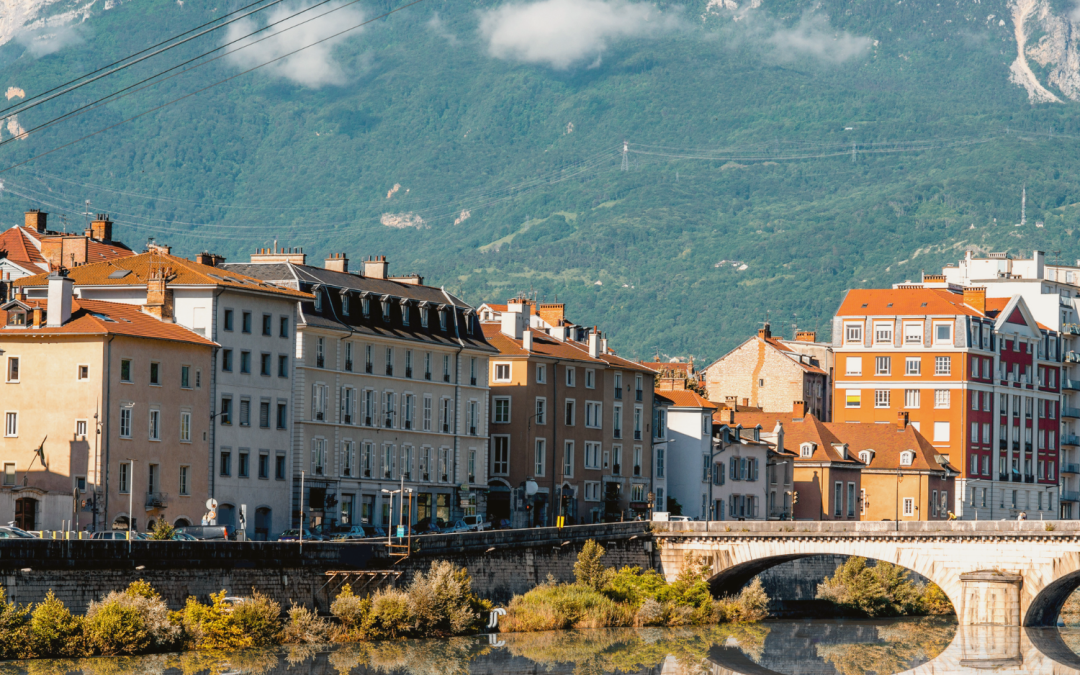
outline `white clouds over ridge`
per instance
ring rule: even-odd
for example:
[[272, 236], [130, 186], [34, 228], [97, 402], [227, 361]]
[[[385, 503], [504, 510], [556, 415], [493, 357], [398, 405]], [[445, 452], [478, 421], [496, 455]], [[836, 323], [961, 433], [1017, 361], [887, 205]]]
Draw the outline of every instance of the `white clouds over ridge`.
[[479, 31], [486, 41], [489, 54], [497, 58], [535, 64], [543, 64], [559, 70], [564, 70], [587, 61], [596, 64], [611, 42], [619, 39], [654, 36], [677, 28], [681, 24], [676, 16], [663, 14], [653, 5], [622, 0], [537, 0], [510, 4], [482, 13]]
[[811, 57], [823, 62], [836, 64], [867, 54], [873, 45], [872, 38], [856, 36], [844, 31], [836, 32], [825, 17], [806, 15], [792, 28], [778, 28], [766, 40], [774, 57], [783, 61], [792, 61], [802, 58]]

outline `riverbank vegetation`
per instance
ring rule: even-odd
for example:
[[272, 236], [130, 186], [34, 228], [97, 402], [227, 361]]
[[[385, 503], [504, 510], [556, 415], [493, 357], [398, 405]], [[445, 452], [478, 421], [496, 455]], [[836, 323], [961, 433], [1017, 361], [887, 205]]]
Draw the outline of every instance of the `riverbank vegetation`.
[[852, 556], [818, 587], [816, 598], [829, 601], [846, 613], [868, 617], [886, 617], [940, 615], [954, 614], [954, 607], [939, 586], [930, 582], [924, 585], [912, 581], [905, 569], [887, 562], [880, 561], [868, 566], [866, 558]]
[[573, 628], [593, 628], [639, 626], [675, 626], [754, 622], [767, 618], [769, 600], [757, 579], [737, 596], [717, 600], [712, 597], [707, 581], [711, 574], [711, 568], [700, 558], [689, 557], [676, 581], [670, 583], [654, 570], [642, 570], [637, 567], [609, 568], [602, 562], [606, 551], [593, 540], [584, 545], [575, 565], [575, 583], [558, 583], [552, 578], [527, 593], [513, 598], [500, 625], [502, 630], [509, 632], [545, 631]]

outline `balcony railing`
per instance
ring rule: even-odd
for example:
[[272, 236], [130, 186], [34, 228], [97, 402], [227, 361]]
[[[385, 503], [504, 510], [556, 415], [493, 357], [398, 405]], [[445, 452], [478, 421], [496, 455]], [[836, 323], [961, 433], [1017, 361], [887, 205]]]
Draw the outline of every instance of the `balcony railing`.
[[1080, 464], [1070, 463], [1066, 463], [1061, 466], [1061, 473], [1068, 474], [1080, 474]]
[[1062, 325], [1062, 333], [1068, 335], [1080, 335], [1080, 324], [1072, 323], [1067, 323]]
[[1061, 411], [1062, 417], [1076, 418], [1080, 418], [1080, 408], [1075, 408], [1066, 406], [1062, 406]]
[[167, 507], [169, 500], [169, 494], [162, 492], [148, 492], [146, 496], [146, 503], [145, 505], [147, 509], [154, 508], [163, 508]]
[[1062, 388], [1072, 390], [1080, 390], [1080, 381], [1064, 378], [1061, 381]]
[[1062, 444], [1069, 445], [1080, 445], [1080, 439], [1077, 435], [1071, 434], [1062, 434], [1061, 439]]
[[1076, 502], [1080, 501], [1080, 492], [1063, 490], [1060, 495], [1060, 501]]
[[1067, 351], [1063, 354], [1063, 361], [1067, 363], [1080, 363], [1080, 353], [1071, 350]]

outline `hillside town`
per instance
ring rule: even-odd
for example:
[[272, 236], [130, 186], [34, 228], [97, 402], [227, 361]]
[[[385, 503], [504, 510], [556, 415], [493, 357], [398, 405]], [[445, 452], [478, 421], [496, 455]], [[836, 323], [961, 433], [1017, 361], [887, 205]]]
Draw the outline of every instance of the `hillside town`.
[[383, 255], [353, 261], [343, 251], [314, 262], [299, 248], [257, 248], [247, 261], [231, 262], [208, 252], [186, 259], [155, 243], [138, 252], [121, 243], [108, 216], [99, 214], [82, 234], [50, 230], [46, 212], [28, 211], [22, 224], [0, 233], [0, 361], [3, 365], [0, 519], [26, 531], [144, 532], [163, 520], [173, 526], [220, 525], [244, 540], [274, 541], [291, 531], [313, 540], [348, 532], [364, 534], [537, 527], [638, 520], [809, 521], [1058, 520], [1080, 516], [1080, 351], [1074, 343], [1080, 333], [1080, 266], [1049, 264], [1038, 250], [1028, 259], [970, 254], [940, 272], [885, 288], [848, 290], [836, 310], [829, 337], [808, 330], [781, 337], [768, 323], [714, 362], [640, 360], [621, 355], [608, 327], [577, 324], [573, 307], [523, 296], [468, 302], [416, 272], [395, 276]]

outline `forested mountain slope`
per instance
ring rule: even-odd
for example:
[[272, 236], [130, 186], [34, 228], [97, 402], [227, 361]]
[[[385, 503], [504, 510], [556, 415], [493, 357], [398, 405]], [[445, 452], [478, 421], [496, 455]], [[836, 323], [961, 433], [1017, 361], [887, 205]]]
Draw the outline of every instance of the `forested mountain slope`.
[[[405, 0], [334, 1], [289, 20], [306, 2], [286, 2], [12, 118], [0, 127], [0, 170], [60, 148], [1, 174], [0, 223], [14, 224], [24, 208], [41, 207], [81, 229], [86, 209], [111, 213], [125, 241], [136, 249], [149, 236], [185, 255], [207, 249], [241, 260], [259, 245], [302, 246], [316, 261], [329, 252], [388, 255], [395, 273], [419, 272], [476, 303], [527, 293], [568, 302], [575, 321], [607, 327], [620, 352], [645, 358], [659, 352], [714, 359], [770, 318], [777, 333], [793, 325], [824, 332], [845, 288], [901, 282], [961, 257], [966, 248], [1027, 253], [1037, 247], [1070, 262], [1080, 257], [1080, 183], [1076, 158], [1080, 149], [1080, 55], [1073, 36], [1080, 9], [1065, 0], [818, 0], [670, 0], [653, 4], [614, 0], [428, 0], [249, 73], [248, 69], [406, 4]], [[8, 1], [0, 20], [0, 88], [10, 105], [240, 7], [216, 0]], [[255, 40], [243, 36], [268, 22], [284, 20], [274, 31], [333, 8], [336, 12], [24, 138], [17, 134], [235, 39], [229, 50]], [[82, 140], [78, 139], [191, 93], [188, 98]], [[1027, 224], [1018, 228], [1022, 187], [1027, 186]]]

